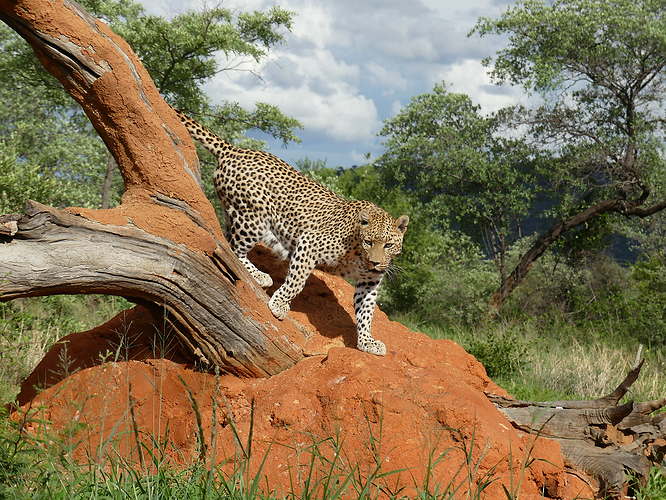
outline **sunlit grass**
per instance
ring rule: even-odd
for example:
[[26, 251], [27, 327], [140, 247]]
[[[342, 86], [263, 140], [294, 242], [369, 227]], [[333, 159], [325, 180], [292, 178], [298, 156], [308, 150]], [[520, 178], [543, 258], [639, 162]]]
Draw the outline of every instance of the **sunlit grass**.
[[[625, 342], [618, 344], [606, 337], [593, 342], [584, 342], [576, 339], [589, 337], [589, 332], [582, 332], [574, 325], [560, 326], [555, 332], [547, 332], [529, 322], [518, 324], [507, 322], [489, 323], [478, 329], [459, 327], [422, 324], [415, 326], [403, 318], [396, 318], [403, 321], [412, 329], [423, 332], [433, 338], [450, 338], [465, 348], [483, 363], [492, 379], [518, 399], [546, 401], [559, 399], [580, 400], [599, 398], [613, 391], [625, 377], [635, 360], [639, 345]], [[625, 398], [646, 401], [663, 398], [666, 393], [666, 347], [643, 348], [643, 355], [646, 360], [639, 377]], [[494, 350], [477, 348], [484, 340], [494, 345]], [[506, 368], [500, 373], [493, 373], [492, 368], [499, 366]]]
[[121, 297], [89, 295], [90, 296], [55, 296], [16, 300], [8, 303], [0, 303], [0, 404], [4, 405], [14, 400], [19, 391], [20, 385], [30, 374], [48, 351], [59, 339], [71, 333], [88, 330], [116, 316], [121, 311], [133, 305]]
[[[206, 435], [199, 409], [203, 403], [181, 378], [183, 389], [188, 395], [196, 428], [193, 454], [173, 456], [177, 447], [170, 439], [168, 425], [163, 436], [150, 435], [138, 427], [132, 408], [131, 386], [124, 425], [116, 425], [95, 445], [85, 439], [87, 428], [75, 418], [56, 433], [39, 408], [18, 411], [12, 419], [4, 417], [0, 424], [0, 499], [129, 499], [216, 499], [235, 500], [310, 499], [315, 500], [361, 499], [482, 500], [488, 488], [503, 478], [497, 471], [500, 465], [507, 461], [511, 480], [504, 488], [507, 500], [519, 499], [521, 483], [531, 459], [531, 446], [526, 448], [519, 470], [513, 471], [513, 456], [502, 457], [496, 465], [480, 464], [486, 459], [487, 443], [480, 455], [475, 452], [475, 432], [468, 439], [459, 433], [456, 445], [443, 451], [430, 450], [423, 481], [409, 485], [389, 481], [390, 477], [405, 471], [392, 469], [384, 462], [382, 417], [377, 425], [365, 422], [367, 438], [363, 446], [373, 459], [363, 465], [350, 459], [358, 450], [348, 450], [343, 437], [337, 433], [310, 434], [309, 444], [300, 445], [299, 452], [306, 460], [284, 465], [291, 479], [291, 488], [286, 491], [268, 483], [264, 470], [273, 448], [272, 443], [258, 456], [253, 438], [254, 414], [252, 410], [247, 438], [241, 437], [231, 414], [218, 401], [223, 400], [217, 378], [212, 396], [213, 404], [212, 426]], [[228, 457], [215, 457], [218, 424], [221, 420], [232, 431], [236, 450]], [[446, 460], [455, 460], [454, 466], [457, 470], [450, 482], [442, 484], [435, 481], [434, 468]], [[75, 450], [93, 444], [82, 456]], [[448, 436], [454, 429], [438, 429], [439, 433]]]
[[[0, 438], [0, 498], [124, 498], [239, 498], [284, 498], [286, 493], [272, 490], [261, 474], [249, 475], [248, 460], [249, 442], [237, 439], [236, 455], [228, 461], [207, 455], [202, 446], [197, 460], [175, 465], [166, 452], [172, 446], [167, 433], [164, 437], [146, 436], [137, 427], [114, 431], [103, 439], [104, 454], [90, 452], [89, 462], [77, 463], [70, 457], [79, 430], [73, 421], [66, 437], [49, 435], [31, 436], [19, 431], [19, 427], [4, 417]], [[452, 338], [481, 360], [489, 370], [500, 369], [490, 377], [516, 398], [530, 400], [587, 399], [601, 397], [615, 389], [633, 364], [638, 346], [627, 342], [619, 342], [612, 336], [564, 322], [555, 324], [550, 331], [541, 322], [491, 321], [476, 329], [454, 324], [422, 324], [403, 316], [399, 319], [413, 330], [423, 332], [434, 338]], [[22, 303], [10, 310], [5, 306], [0, 324], [2, 349], [0, 356], [10, 363], [0, 363], [0, 395], [5, 403], [14, 399], [19, 385], [59, 337], [96, 326], [129, 305], [125, 300], [117, 302], [86, 298], [67, 302]], [[333, 433], [313, 437], [303, 456], [309, 457], [309, 468], [293, 468], [293, 488], [285, 498], [337, 499], [342, 498], [376, 498], [379, 492], [389, 498], [405, 498], [401, 489], [391, 490], [383, 480], [396, 474], [379, 461], [371, 474], [361, 475], [353, 463], [340, 459], [346, 455], [343, 441]], [[665, 348], [653, 348], [643, 350], [646, 361], [641, 375], [626, 398], [643, 401], [661, 398], [666, 392], [664, 372]], [[412, 485], [418, 499], [457, 499], [460, 484], [435, 484], [431, 474], [426, 474], [424, 484]], [[466, 498], [483, 498], [483, 485], [496, 480], [495, 476], [480, 477], [474, 473], [479, 457], [459, 471], [459, 478], [468, 477]], [[639, 498], [666, 498], [663, 477], [654, 473], [649, 486], [652, 495]], [[114, 447], [119, 439], [135, 441], [135, 456], [131, 461]], [[446, 453], [430, 457], [429, 468], [451, 457]], [[221, 407], [217, 419], [229, 418]], [[516, 483], [507, 494], [512, 495], [519, 489]], [[381, 436], [376, 436], [368, 442], [381, 443]], [[197, 415], [196, 400], [189, 399]], [[122, 357], [121, 345], [116, 357]], [[215, 436], [205, 436], [211, 443]]]

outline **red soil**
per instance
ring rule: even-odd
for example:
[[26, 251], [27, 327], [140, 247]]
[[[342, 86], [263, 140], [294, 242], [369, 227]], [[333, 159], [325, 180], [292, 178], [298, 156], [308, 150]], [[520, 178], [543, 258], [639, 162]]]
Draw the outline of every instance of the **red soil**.
[[[175, 448], [169, 452], [175, 464], [190, 462], [198, 457], [196, 416], [187, 389], [198, 406], [209, 458], [214, 450], [216, 463], [237, 454], [232, 428], [222, 415], [230, 416], [243, 444], [252, 430], [251, 474], [263, 467], [269, 487], [282, 492], [300, 488], [308, 472], [313, 442], [327, 459], [334, 459], [334, 440], [344, 443], [337, 459], [341, 467], [360, 464], [358, 472], [365, 477], [372, 473], [379, 459], [383, 472], [403, 470], [377, 481], [390, 490], [422, 488], [427, 461], [449, 451], [432, 469], [436, 484], [461, 486], [456, 498], [462, 498], [470, 486], [464, 451], [472, 454], [473, 489], [485, 476], [495, 480], [485, 491], [487, 499], [506, 499], [502, 484], [509, 490], [520, 484], [520, 499], [593, 497], [593, 491], [576, 475], [565, 469], [557, 442], [518, 433], [487, 398], [485, 394], [507, 394], [490, 380], [481, 364], [451, 340], [433, 340], [391, 321], [378, 309], [373, 326], [373, 335], [387, 345], [386, 357], [369, 356], [354, 349], [355, 330], [352, 301], [353, 288], [343, 280], [315, 270], [302, 294], [293, 301], [291, 316], [312, 332], [304, 349], [308, 357], [290, 369], [268, 379], [245, 379], [202, 371], [183, 353], [177, 340], [161, 333], [145, 309], [137, 307], [90, 331], [66, 336], [50, 351], [23, 386], [19, 399], [23, 409], [38, 407], [54, 431], [61, 431], [74, 422], [86, 424], [76, 435], [79, 456], [99, 454], [109, 436], [116, 436], [115, 450], [137, 460], [131, 414], [138, 427], [140, 439], [164, 435], [166, 429]], [[284, 276], [286, 267], [260, 250], [252, 256], [259, 267], [277, 277]], [[41, 382], [49, 387], [37, 395], [33, 387]], [[71, 366], [62, 369], [65, 350]], [[314, 463], [320, 470], [324, 466], [317, 458]], [[37, 431], [37, 424], [30, 424], [29, 431]]]

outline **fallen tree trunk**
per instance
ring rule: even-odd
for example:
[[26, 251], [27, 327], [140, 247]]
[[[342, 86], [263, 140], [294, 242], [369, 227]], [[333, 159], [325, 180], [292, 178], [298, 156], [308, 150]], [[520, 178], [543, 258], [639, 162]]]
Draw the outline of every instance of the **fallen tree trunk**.
[[123, 296], [143, 303], [147, 302], [166, 312], [165, 318], [193, 353], [205, 362], [234, 373], [252, 376], [268, 376], [279, 372], [303, 358], [300, 350], [283, 336], [267, 337], [265, 326], [244, 315], [241, 298], [235, 286], [240, 274], [249, 282], [245, 269], [219, 247], [210, 255], [194, 252], [186, 247], [130, 226], [103, 225], [32, 202], [28, 202], [25, 216], [19, 220], [15, 235], [0, 246], [0, 274], [8, 278], [1, 287], [3, 300], [39, 295], [56, 294], [99, 293]]
[[615, 391], [604, 397], [595, 400], [581, 401], [529, 402], [494, 396], [488, 397], [517, 429], [553, 439], [560, 443], [563, 455], [575, 466], [598, 479], [601, 491], [616, 497], [622, 494], [629, 479], [627, 472], [641, 482], [645, 481], [653, 465], [661, 465], [666, 447], [666, 413], [661, 413], [653, 417], [649, 414], [666, 405], [666, 398], [643, 403], [628, 402], [624, 404], [618, 404], [639, 376], [644, 361], [641, 357], [642, 345], [632, 369]]

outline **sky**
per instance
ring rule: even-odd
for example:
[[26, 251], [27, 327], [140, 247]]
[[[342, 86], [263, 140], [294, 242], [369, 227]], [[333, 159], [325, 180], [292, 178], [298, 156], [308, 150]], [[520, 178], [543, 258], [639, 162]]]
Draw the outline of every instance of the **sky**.
[[[393, 117], [417, 95], [430, 92], [437, 83], [445, 82], [449, 91], [468, 94], [484, 114], [518, 101], [522, 94], [520, 89], [492, 84], [480, 60], [493, 55], [502, 46], [503, 40], [496, 36], [466, 36], [481, 16], [497, 18], [514, 0], [276, 0], [225, 0], [224, 7], [242, 11], [265, 10], [276, 4], [295, 13], [291, 33], [285, 32], [286, 43], [273, 50], [261, 65], [240, 61], [228, 61], [221, 55], [219, 63], [223, 66], [240, 64], [241, 71], [223, 71], [205, 85], [204, 89], [214, 102], [232, 100], [251, 110], [257, 100], [278, 106], [283, 113], [299, 120], [304, 128], [295, 132], [303, 142], [285, 147], [265, 134], [250, 134], [267, 142], [270, 152], [292, 164], [298, 159], [325, 160], [328, 167], [349, 167], [366, 163], [365, 155], [375, 158], [382, 153], [380, 132], [384, 121]], [[143, 0], [149, 14], [169, 16], [181, 11], [201, 8], [201, 0]]]

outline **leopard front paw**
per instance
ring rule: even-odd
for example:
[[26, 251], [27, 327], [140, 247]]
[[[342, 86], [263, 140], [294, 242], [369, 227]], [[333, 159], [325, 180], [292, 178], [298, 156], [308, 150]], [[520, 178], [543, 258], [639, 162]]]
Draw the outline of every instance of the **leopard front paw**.
[[268, 307], [277, 319], [283, 320], [287, 315], [290, 310], [290, 304], [287, 302], [281, 302], [275, 298], [275, 294], [269, 301]]
[[372, 339], [368, 339], [363, 341], [359, 340], [357, 346], [360, 351], [380, 356], [384, 356], [386, 353], [386, 348], [384, 344], [380, 341]]
[[266, 273], [257, 270], [256, 272], [251, 273], [253, 277], [260, 287], [267, 288], [273, 285], [273, 281], [271, 277]]

